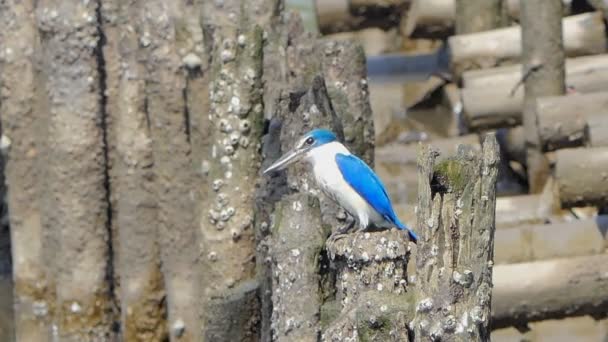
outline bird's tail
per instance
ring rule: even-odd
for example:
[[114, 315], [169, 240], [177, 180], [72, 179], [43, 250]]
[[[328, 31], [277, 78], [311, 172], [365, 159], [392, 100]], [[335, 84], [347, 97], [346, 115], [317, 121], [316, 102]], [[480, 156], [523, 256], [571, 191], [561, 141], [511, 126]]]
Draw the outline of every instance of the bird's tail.
[[397, 219], [395, 223], [398, 229], [407, 231], [410, 241], [417, 243], [418, 239], [418, 237], [412, 230]]

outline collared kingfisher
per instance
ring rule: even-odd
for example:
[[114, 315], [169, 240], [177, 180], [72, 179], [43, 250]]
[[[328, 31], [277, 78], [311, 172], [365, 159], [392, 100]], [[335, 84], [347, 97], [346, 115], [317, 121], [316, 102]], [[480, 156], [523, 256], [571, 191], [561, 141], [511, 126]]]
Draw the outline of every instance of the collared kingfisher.
[[[380, 228], [396, 228], [407, 231], [411, 241], [417, 242], [417, 235], [401, 222], [396, 215], [393, 208], [389, 197], [381, 180], [367, 164], [356, 156], [350, 153], [348, 149], [338, 141], [334, 133], [325, 129], [314, 129], [298, 140], [294, 148], [286, 153], [264, 171], [264, 174], [281, 170], [294, 163], [301, 160], [311, 163], [315, 179], [322, 192], [333, 200], [354, 218], [358, 223], [359, 230], [365, 230], [371, 225]], [[354, 225], [354, 219], [351, 224], [341, 229], [339, 233], [344, 233]]]

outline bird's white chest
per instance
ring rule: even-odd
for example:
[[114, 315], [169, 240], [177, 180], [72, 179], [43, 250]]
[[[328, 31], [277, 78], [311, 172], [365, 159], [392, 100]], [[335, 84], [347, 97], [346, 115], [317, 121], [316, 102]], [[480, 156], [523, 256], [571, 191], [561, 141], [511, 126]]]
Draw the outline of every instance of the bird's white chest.
[[373, 222], [379, 219], [378, 215], [371, 207], [345, 180], [336, 162], [335, 157], [337, 153], [349, 154], [348, 150], [340, 144], [331, 143], [320, 147], [311, 152], [310, 156], [312, 163], [314, 176], [321, 190], [335, 201], [353, 216], [357, 217], [362, 226], [366, 226], [370, 220]]

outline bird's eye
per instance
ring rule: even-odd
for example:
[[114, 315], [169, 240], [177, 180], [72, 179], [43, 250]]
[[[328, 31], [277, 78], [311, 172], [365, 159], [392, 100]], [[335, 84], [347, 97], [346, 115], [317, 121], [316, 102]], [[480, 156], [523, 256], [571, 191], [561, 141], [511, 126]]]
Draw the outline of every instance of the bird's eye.
[[305, 142], [308, 145], [312, 145], [314, 142], [314, 138], [312, 137], [308, 137]]

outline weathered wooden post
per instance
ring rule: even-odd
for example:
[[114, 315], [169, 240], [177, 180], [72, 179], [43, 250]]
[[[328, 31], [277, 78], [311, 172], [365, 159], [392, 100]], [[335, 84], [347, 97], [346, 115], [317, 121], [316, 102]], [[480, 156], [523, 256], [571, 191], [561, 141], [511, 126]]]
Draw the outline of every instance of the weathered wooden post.
[[167, 337], [166, 308], [164, 304], [165, 293], [163, 279], [160, 268], [160, 258], [158, 212], [158, 200], [155, 195], [154, 159], [151, 133], [146, 108], [145, 75], [137, 32], [131, 28], [143, 3], [136, 1], [128, 3], [110, 0], [103, 2], [100, 12], [106, 40], [103, 51], [106, 78], [107, 148], [111, 166], [108, 171], [112, 208], [112, 241], [114, 272], [114, 290], [120, 311], [121, 337], [124, 341], [162, 340]]
[[533, 194], [542, 191], [550, 170], [548, 163], [542, 152], [542, 146], [538, 131], [536, 107], [536, 101], [538, 97], [561, 95], [565, 90], [564, 47], [562, 29], [562, 3], [558, 1], [532, 1], [520, 0], [522, 32], [522, 55], [523, 67], [522, 71], [525, 90], [523, 113], [523, 123], [527, 149], [527, 167], [529, 188]]
[[49, 337], [52, 319], [51, 311], [53, 299], [50, 295], [53, 283], [46, 276], [52, 273], [45, 262], [43, 246], [44, 236], [42, 213], [41, 182], [44, 177], [43, 165], [45, 140], [43, 130], [45, 118], [40, 107], [40, 98], [36, 98], [36, 93], [44, 91], [38, 81], [35, 57], [35, 53], [39, 48], [35, 19], [31, 14], [34, 10], [34, 1], [7, 1], [0, 4], [0, 24], [5, 28], [0, 34], [3, 47], [0, 57], [0, 65], [2, 69], [0, 76], [0, 104], [2, 135], [2, 149], [5, 177], [8, 188], [1, 188], [8, 191], [7, 198], [10, 211], [11, 241], [13, 264], [15, 323], [16, 338], [20, 341], [43, 341]]
[[99, 52], [101, 38], [98, 23], [98, 3], [73, 1], [65, 2], [48, 0], [37, 2], [36, 17], [41, 39], [44, 73], [46, 77], [45, 95], [49, 105], [44, 109], [48, 113], [47, 130], [46, 188], [42, 195], [46, 203], [42, 217], [49, 230], [46, 241], [48, 253], [45, 257], [55, 279], [56, 302], [53, 308], [56, 327], [53, 332], [62, 341], [87, 341], [111, 339], [113, 334], [112, 295], [110, 285], [107, 280], [110, 272], [110, 224], [108, 210], [107, 164], [105, 145], [103, 87], [104, 77], [100, 70], [101, 66]]
[[[500, 0], [455, 0], [455, 32], [459, 35], [491, 30], [499, 27], [503, 25], [503, 6], [504, 2]], [[467, 60], [463, 63], [454, 63], [453, 67], [458, 76], [465, 70], [469, 69], [486, 68], [495, 65], [498, 60], [489, 56]]]
[[481, 154], [477, 155], [462, 146], [455, 157], [436, 163], [436, 152], [424, 146], [418, 156], [418, 189], [417, 226], [420, 237], [416, 259], [417, 266], [415, 316], [412, 325], [416, 341], [453, 339], [460, 341], [489, 341], [489, 327], [491, 302], [493, 254], [495, 223], [495, 190], [499, 158], [498, 146], [494, 136], [486, 136]]
[[405, 232], [394, 229], [389, 231], [357, 233], [348, 235], [327, 245], [327, 250], [336, 273], [336, 288], [335, 299], [324, 304], [321, 324], [324, 329], [322, 341], [340, 341], [349, 340], [372, 341], [409, 341], [408, 325], [414, 315], [414, 288], [408, 285], [407, 265], [410, 253], [409, 241]]
[[203, 333], [206, 340], [253, 341], [259, 317], [258, 284], [255, 273], [255, 234], [254, 227], [255, 189], [260, 163], [259, 144], [263, 131], [262, 75], [263, 71], [263, 29], [256, 25], [255, 13], [260, 2], [239, 0], [208, 4], [206, 15], [212, 17], [206, 24], [211, 34], [212, 55], [210, 69], [209, 127], [204, 157], [201, 162], [205, 175], [202, 205], [206, 210], [201, 218], [204, 273], [202, 279], [203, 313], [204, 320]]
[[196, 64], [187, 54], [191, 47], [187, 45], [191, 29], [183, 13], [187, 11], [196, 11], [184, 3], [165, 0], [155, 0], [140, 2], [141, 10], [134, 14], [139, 36], [140, 59], [144, 63], [146, 104], [145, 108], [151, 137], [151, 145], [154, 162], [154, 189], [158, 207], [158, 232], [166, 299], [168, 325], [171, 341], [198, 341], [202, 339], [201, 299], [200, 282], [202, 270], [200, 260], [200, 221], [201, 217], [200, 194], [201, 172], [193, 167], [187, 101], [184, 95], [187, 91], [187, 74], [185, 67]]
[[[306, 166], [300, 165], [288, 170], [285, 186], [289, 188], [276, 204], [271, 228], [272, 234], [271, 254], [273, 285], [273, 298], [272, 330], [277, 341], [316, 341], [320, 331], [320, 312], [322, 304], [328, 294], [322, 284], [324, 280], [322, 274], [327, 272], [322, 259], [323, 244], [331, 229], [323, 220], [321, 204], [325, 209], [332, 204], [320, 202], [312, 192], [316, 186], [313, 179], [304, 175]], [[291, 147], [298, 137], [314, 127], [327, 127], [336, 132], [341, 132], [341, 126], [331, 105], [323, 79], [318, 76], [313, 79], [310, 89], [305, 92], [285, 94], [277, 118], [282, 120], [280, 145], [283, 152]], [[306, 37], [298, 42], [306, 42]]]

